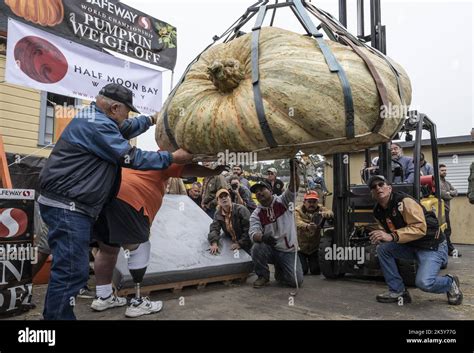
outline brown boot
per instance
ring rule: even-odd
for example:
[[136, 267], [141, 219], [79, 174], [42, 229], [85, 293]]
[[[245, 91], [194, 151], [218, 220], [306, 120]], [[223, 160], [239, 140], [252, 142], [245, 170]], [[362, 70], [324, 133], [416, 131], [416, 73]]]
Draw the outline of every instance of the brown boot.
[[261, 288], [269, 284], [269, 279], [262, 277], [258, 277], [258, 279], [254, 281], [253, 286], [255, 288]]

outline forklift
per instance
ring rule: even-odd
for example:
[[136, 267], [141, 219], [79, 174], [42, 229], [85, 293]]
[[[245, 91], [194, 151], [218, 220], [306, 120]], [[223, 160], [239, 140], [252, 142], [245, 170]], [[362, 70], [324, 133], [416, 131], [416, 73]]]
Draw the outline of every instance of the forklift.
[[[320, 243], [319, 254], [321, 272], [327, 279], [336, 279], [348, 274], [383, 277], [377, 258], [376, 246], [370, 243], [369, 233], [377, 223], [372, 213], [375, 203], [371, 196], [369, 188], [365, 183], [358, 185], [350, 184], [350, 154], [341, 154], [333, 155], [333, 173], [334, 189], [333, 201], [334, 223], [324, 227]], [[415, 174], [413, 183], [392, 184], [393, 190], [408, 194], [423, 205], [428, 210], [432, 210], [436, 214], [442, 231], [446, 228], [444, 212], [444, 203], [440, 195], [440, 187], [438, 153], [436, 130], [436, 126], [427, 115], [414, 111], [409, 111], [403, 124], [395, 139], [399, 140], [403, 133], [407, 142], [414, 142], [413, 149], [413, 155]], [[381, 13], [380, 0], [370, 0], [371, 35], [364, 35], [364, 0], [357, 0], [357, 16], [358, 38], [371, 44], [372, 46], [386, 55], [386, 37], [385, 26], [381, 25]], [[378, 154], [378, 169], [377, 174], [385, 176], [391, 182], [395, 176], [400, 176], [403, 181], [403, 171], [400, 165], [391, 159], [390, 143], [386, 143], [376, 147]], [[429, 134], [434, 172], [434, 176], [420, 176], [420, 163], [421, 145], [423, 130]], [[417, 266], [416, 261], [398, 260], [400, 273], [406, 285], [415, 285]], [[325, 256], [327, 248], [334, 249], [352, 249], [355, 254], [364, 253], [364, 262]], [[347, 27], [347, 7], [346, 0], [339, 0], [339, 21]], [[371, 165], [371, 150], [365, 149], [365, 169]]]

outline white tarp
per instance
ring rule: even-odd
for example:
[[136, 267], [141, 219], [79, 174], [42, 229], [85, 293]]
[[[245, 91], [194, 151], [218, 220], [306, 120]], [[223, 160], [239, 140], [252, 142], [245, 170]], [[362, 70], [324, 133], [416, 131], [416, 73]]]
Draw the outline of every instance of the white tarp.
[[134, 94], [134, 104], [141, 113], [152, 114], [160, 110], [162, 103], [162, 73], [112, 56], [89, 48], [53, 35], [9, 18], [8, 29], [7, 61], [5, 78], [7, 82], [80, 99], [94, 100], [100, 89], [107, 84], [113, 82], [119, 83], [132, 90]]
[[[143, 282], [143, 286], [219, 276], [252, 272], [253, 267], [252, 258], [243, 250], [234, 251], [230, 250], [231, 240], [223, 236], [220, 245], [220, 253], [212, 256], [209, 252], [208, 232], [212, 219], [186, 195], [165, 195], [162, 206], [156, 216], [152, 225], [150, 234], [151, 250], [150, 261]], [[134, 287], [130, 276], [125, 255], [121, 249], [117, 263], [114, 276], [115, 285], [119, 288]]]

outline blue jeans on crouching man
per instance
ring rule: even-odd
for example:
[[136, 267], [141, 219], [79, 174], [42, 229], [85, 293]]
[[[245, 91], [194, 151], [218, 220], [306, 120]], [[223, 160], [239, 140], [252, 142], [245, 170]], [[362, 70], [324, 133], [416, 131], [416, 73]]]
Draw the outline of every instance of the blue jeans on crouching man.
[[452, 283], [452, 278], [438, 275], [442, 265], [447, 264], [448, 258], [447, 242], [443, 241], [439, 246], [437, 251], [417, 248], [404, 244], [399, 244], [391, 242], [383, 243], [377, 246], [377, 252], [381, 269], [384, 275], [385, 280], [389, 288], [390, 292], [397, 293], [403, 292], [405, 288], [402, 278], [400, 275], [395, 259], [399, 259], [416, 260], [418, 267], [415, 283], [416, 287], [426, 292], [435, 293], [445, 293], [450, 290]]
[[261, 243], [255, 243], [251, 249], [251, 253], [255, 268], [255, 272], [258, 277], [270, 278], [270, 273], [268, 264], [273, 264], [275, 267], [275, 280], [285, 285], [292, 287], [296, 287], [294, 264], [295, 266], [295, 255], [297, 260], [296, 269], [296, 277], [298, 281], [298, 287], [303, 283], [303, 272], [300, 260], [296, 252], [283, 252], [275, 249], [267, 244]]
[[40, 204], [41, 216], [49, 228], [48, 241], [51, 251], [53, 257], [50, 278], [45, 301], [43, 316], [45, 320], [75, 320], [76, 318], [73, 311], [77, 294], [87, 283], [89, 275], [89, 247], [92, 229], [95, 220], [93, 218], [81, 213], [65, 209], [47, 206]]

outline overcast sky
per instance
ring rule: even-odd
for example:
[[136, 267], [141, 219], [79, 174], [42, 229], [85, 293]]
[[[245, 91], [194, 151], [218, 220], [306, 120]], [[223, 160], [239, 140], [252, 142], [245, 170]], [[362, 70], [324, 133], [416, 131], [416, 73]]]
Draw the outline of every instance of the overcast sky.
[[[387, 54], [404, 67], [410, 77], [413, 88], [412, 108], [425, 113], [437, 123], [438, 137], [468, 135], [474, 126], [473, 75], [473, 2], [469, 0], [382, 0], [382, 24], [386, 25], [387, 33]], [[190, 61], [210, 43], [214, 35], [222, 33], [256, 1], [240, 0], [124, 0], [123, 2], [158, 19], [165, 21], [177, 27], [178, 39], [178, 56], [174, 80], [175, 84]], [[277, 11], [274, 25], [300, 33], [304, 31], [291, 12]], [[356, 0], [348, 0], [348, 26], [350, 31], [356, 35]], [[337, 0], [312, 0], [314, 5], [327, 11], [338, 17]], [[156, 149], [153, 130], [139, 137], [139, 147], [150, 150]], [[170, 91], [170, 75], [167, 71], [164, 75], [163, 102]], [[366, 0], [366, 33], [369, 33], [369, 11], [368, 6], [370, 1]]]

